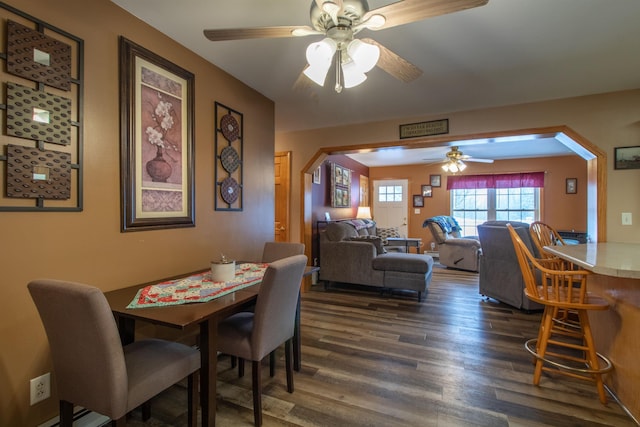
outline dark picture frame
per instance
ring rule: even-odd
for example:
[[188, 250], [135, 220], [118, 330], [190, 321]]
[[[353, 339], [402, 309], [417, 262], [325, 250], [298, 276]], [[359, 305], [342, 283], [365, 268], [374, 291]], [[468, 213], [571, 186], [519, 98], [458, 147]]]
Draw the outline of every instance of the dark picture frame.
[[566, 181], [566, 194], [577, 194], [577, 178], [567, 178]]
[[432, 186], [430, 185], [422, 185], [421, 188], [422, 197], [432, 197]]
[[194, 74], [121, 36], [119, 42], [120, 111], [121, 133], [121, 202], [122, 232], [187, 227], [195, 227], [194, 172], [194, 93], [195, 79]]
[[424, 207], [424, 198], [422, 195], [418, 194], [419, 195], [413, 195], [413, 207]]
[[335, 163], [331, 163], [331, 206], [337, 208], [345, 208], [351, 206], [351, 170]]
[[631, 169], [640, 169], [640, 146], [629, 146], [625, 147], [618, 147], [614, 148], [614, 169], [618, 170]]
[[430, 185], [433, 187], [441, 187], [441, 175], [430, 175]]
[[321, 168], [319, 165], [314, 171], [312, 176], [312, 180], [313, 184], [321, 184]]

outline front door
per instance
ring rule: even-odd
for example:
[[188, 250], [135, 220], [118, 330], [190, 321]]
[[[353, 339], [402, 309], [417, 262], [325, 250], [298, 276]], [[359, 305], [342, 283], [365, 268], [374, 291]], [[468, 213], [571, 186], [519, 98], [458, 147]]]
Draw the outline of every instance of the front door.
[[407, 220], [408, 206], [408, 180], [376, 180], [374, 183], [373, 208], [373, 216], [378, 227], [398, 227], [400, 236], [407, 237], [408, 224]]
[[275, 209], [274, 240], [277, 242], [288, 242], [290, 234], [289, 229], [290, 186], [291, 152], [281, 152], [275, 154], [274, 161], [275, 187]]

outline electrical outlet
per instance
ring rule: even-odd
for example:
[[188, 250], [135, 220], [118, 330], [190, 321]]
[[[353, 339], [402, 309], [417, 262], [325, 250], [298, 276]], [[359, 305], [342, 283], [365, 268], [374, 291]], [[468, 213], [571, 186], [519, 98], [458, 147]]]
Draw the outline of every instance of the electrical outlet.
[[37, 377], [30, 380], [30, 405], [33, 405], [50, 397], [50, 373], [46, 373], [41, 376]]

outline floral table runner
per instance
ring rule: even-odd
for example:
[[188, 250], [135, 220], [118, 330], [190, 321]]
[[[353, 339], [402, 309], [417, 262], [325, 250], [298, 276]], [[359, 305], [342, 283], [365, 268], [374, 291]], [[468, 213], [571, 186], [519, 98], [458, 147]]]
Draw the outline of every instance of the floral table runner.
[[135, 297], [127, 307], [129, 309], [175, 305], [198, 302], [206, 302], [261, 282], [268, 265], [263, 263], [244, 263], [236, 265], [235, 277], [232, 281], [220, 282], [212, 281], [210, 270], [184, 278], [162, 282], [157, 284], [147, 286], [139, 290]]

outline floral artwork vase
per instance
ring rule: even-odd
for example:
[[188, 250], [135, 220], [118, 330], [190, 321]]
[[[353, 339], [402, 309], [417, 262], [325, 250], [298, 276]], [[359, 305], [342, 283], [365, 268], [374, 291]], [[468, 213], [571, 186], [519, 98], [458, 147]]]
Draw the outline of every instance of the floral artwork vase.
[[153, 182], [166, 182], [172, 173], [172, 168], [170, 164], [164, 159], [162, 149], [161, 147], [158, 147], [156, 157], [148, 161], [146, 165], [146, 169], [151, 178]]

